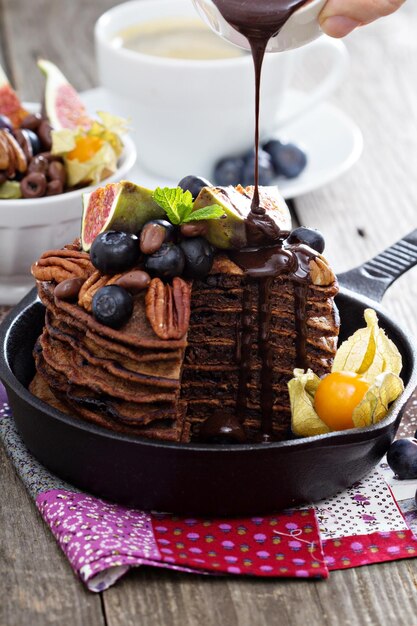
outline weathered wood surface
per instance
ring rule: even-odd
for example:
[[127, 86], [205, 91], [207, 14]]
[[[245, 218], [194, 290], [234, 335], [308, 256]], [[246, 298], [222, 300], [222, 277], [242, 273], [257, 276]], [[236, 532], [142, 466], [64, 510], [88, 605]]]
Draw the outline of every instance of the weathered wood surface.
[[[0, 624], [5, 626], [57, 624], [127, 626], [138, 624], [172, 626], [208, 626], [221, 624], [245, 626], [282, 625], [333, 625], [417, 624], [417, 560], [397, 562], [332, 573], [327, 582], [272, 581], [195, 576], [145, 568], [133, 572], [100, 596], [87, 593], [74, 576], [0, 448], [2, 496], [0, 500], [0, 575], [1, 579]], [[319, 227], [326, 235], [328, 255], [338, 270], [344, 270], [362, 262], [417, 226], [417, 41], [415, 37], [417, 9], [410, 1], [394, 16], [353, 34], [346, 41], [352, 57], [351, 73], [332, 100], [356, 120], [364, 133], [365, 149], [362, 159], [351, 171], [330, 185], [296, 200], [299, 222]], [[44, 56], [57, 63], [79, 90], [96, 85], [92, 28], [99, 14], [114, 4], [114, 0], [0, 0], [0, 58], [25, 100], [38, 100], [43, 82], [35, 68], [35, 58]], [[417, 293], [416, 273], [414, 269], [399, 281], [386, 297], [385, 303], [398, 319], [417, 334], [417, 322], [414, 314]]]

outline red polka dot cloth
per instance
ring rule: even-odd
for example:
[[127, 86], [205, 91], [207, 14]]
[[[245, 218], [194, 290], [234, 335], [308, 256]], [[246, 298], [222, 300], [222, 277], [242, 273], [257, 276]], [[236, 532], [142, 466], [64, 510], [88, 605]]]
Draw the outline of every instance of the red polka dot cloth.
[[0, 387], [0, 437], [17, 471], [76, 574], [90, 591], [101, 591], [111, 586], [132, 567], [148, 565], [198, 573], [230, 575], [245, 575], [269, 577], [328, 578], [330, 571], [397, 559], [417, 556], [417, 540], [412, 532], [417, 525], [417, 513], [413, 497], [416, 486], [415, 481], [395, 481], [390, 469], [383, 463], [368, 476], [346, 491], [313, 506], [283, 511], [276, 515], [235, 519], [201, 519], [138, 511], [107, 502], [81, 492], [49, 473], [28, 452], [16, 431], [4, 391]]

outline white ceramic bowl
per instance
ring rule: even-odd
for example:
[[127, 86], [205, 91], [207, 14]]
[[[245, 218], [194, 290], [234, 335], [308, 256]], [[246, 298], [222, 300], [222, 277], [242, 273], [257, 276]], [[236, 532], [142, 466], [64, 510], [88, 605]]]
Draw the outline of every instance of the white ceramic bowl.
[[[34, 284], [30, 271], [31, 264], [45, 251], [49, 249], [60, 248], [80, 235], [82, 211], [82, 194], [90, 191], [99, 185], [87, 187], [58, 195], [33, 199], [0, 200], [0, 304], [14, 304], [20, 300]], [[114, 174], [100, 183], [100, 185], [125, 179], [134, 166], [136, 159], [136, 148], [129, 136], [123, 136], [124, 149], [119, 161], [118, 169]], [[31, 112], [37, 109], [36, 105], [24, 104]]]

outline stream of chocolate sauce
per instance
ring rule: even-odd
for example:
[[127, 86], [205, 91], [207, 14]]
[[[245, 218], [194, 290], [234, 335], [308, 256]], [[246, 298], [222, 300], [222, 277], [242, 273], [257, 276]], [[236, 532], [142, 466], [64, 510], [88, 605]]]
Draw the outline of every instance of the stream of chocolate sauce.
[[[259, 143], [260, 90], [262, 66], [269, 39], [278, 33], [295, 10], [307, 0], [213, 0], [225, 20], [248, 39], [251, 48], [255, 72], [255, 183], [250, 212], [245, 221], [248, 248], [233, 251], [230, 256], [234, 262], [244, 270], [247, 279], [243, 294], [241, 321], [237, 339], [239, 367], [239, 381], [237, 393], [234, 430], [241, 435], [248, 406], [248, 387], [252, 371], [252, 348], [257, 333], [258, 353], [261, 363], [261, 386], [260, 395], [261, 417], [261, 441], [267, 442], [273, 439], [273, 409], [274, 401], [273, 378], [273, 348], [271, 344], [271, 321], [272, 311], [271, 292], [274, 279], [284, 272], [294, 281], [296, 348], [296, 366], [304, 369], [308, 366], [306, 350], [306, 306], [311, 260], [315, 255], [311, 249], [301, 245], [286, 245], [284, 241], [288, 234], [283, 232], [260, 204], [258, 163]], [[231, 415], [224, 415], [224, 423], [216, 413], [215, 419], [206, 421], [200, 433], [204, 439], [217, 437], [230, 431], [233, 420]], [[256, 305], [253, 297], [257, 291], [258, 320], [254, 320], [253, 309]]]

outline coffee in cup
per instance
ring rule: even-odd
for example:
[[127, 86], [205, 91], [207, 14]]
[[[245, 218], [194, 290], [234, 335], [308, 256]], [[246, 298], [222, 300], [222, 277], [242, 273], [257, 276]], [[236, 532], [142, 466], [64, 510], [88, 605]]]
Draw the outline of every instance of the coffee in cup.
[[175, 59], [208, 60], [235, 58], [246, 54], [243, 50], [223, 40], [214, 33], [197, 17], [172, 18], [162, 17], [150, 21], [138, 23], [123, 29], [117, 33], [112, 41], [112, 45], [146, 55]]

